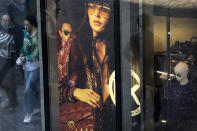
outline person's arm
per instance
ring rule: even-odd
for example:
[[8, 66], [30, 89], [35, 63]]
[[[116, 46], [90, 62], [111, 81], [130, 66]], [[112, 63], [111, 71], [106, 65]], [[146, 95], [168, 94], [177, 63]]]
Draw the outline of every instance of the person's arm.
[[[68, 60], [64, 60], [67, 58], [64, 56], [58, 56], [58, 65], [60, 64], [62, 66], [58, 66], [58, 75], [60, 81], [59, 82], [59, 96], [60, 104], [66, 102], [74, 102], [76, 101], [74, 97], [73, 96], [73, 92], [75, 88], [75, 82], [77, 79], [77, 77], [76, 70], [73, 69], [75, 65], [75, 62], [77, 62], [78, 55], [77, 52], [75, 54], [76, 46], [76, 42], [70, 39], [68, 43], [71, 44], [70, 48], [66, 48], [68, 49], [64, 51], [70, 52], [69, 53], [69, 58]], [[63, 60], [63, 64], [62, 62]], [[74, 54], [76, 55], [73, 55]], [[72, 66], [69, 66], [70, 65]], [[66, 66], [68, 67], [65, 67]], [[68, 73], [65, 73], [66, 72]]]
[[33, 48], [32, 53], [31, 51], [30, 55], [28, 55], [24, 56], [24, 60], [27, 61], [31, 61], [35, 60], [38, 56], [39, 53], [38, 42], [37, 36], [35, 36], [32, 40], [33, 45], [32, 43], [33, 47], [32, 45]]
[[[78, 80], [76, 79], [80, 79], [79, 76], [80, 72], [82, 72], [82, 70], [79, 65], [83, 64], [83, 57], [81, 57], [82, 54], [77, 43], [79, 43], [75, 41], [71, 43], [73, 44], [72, 45], [70, 51], [70, 58], [69, 62], [71, 62], [70, 64], [69, 72], [71, 73], [68, 82], [58, 89], [60, 89], [60, 101], [65, 102], [72, 102], [79, 101], [84, 102], [95, 108], [100, 106], [99, 101], [100, 103], [100, 97], [97, 93], [90, 89], [84, 89], [84, 87], [80, 88], [79, 85], [80, 87], [79, 83], [74, 83]], [[77, 88], [76, 86], [77, 84]]]
[[60, 104], [66, 102], [75, 102], [76, 101], [73, 95], [73, 91], [75, 90], [75, 85], [73, 83], [67, 82], [68, 83], [63, 83], [59, 84], [59, 96]]
[[[59, 73], [58, 76], [58, 77], [62, 79], [60, 80], [65, 82], [60, 82], [59, 86], [59, 90], [60, 96], [59, 95], [60, 103], [69, 102], [75, 102], [76, 100], [73, 95], [73, 91], [75, 90], [76, 86], [76, 84], [75, 83], [78, 77], [77, 73], [78, 71], [77, 67], [78, 61], [79, 53], [76, 41], [77, 40], [71, 39], [69, 40], [69, 44], [71, 44], [70, 48], [65, 51], [69, 51], [69, 61], [65, 60], [64, 66], [69, 66], [60, 70], [61, 69], [57, 69], [61, 71], [60, 72], [65, 72], [68, 67], [68, 73]], [[67, 59], [65, 58], [60, 58], [62, 57], [58, 58], [58, 62], [63, 61], [60, 59]], [[59, 66], [58, 68], [60, 68]], [[69, 63], [66, 63], [67, 62]]]
[[70, 86], [67, 84], [63, 84], [59, 86], [60, 94], [60, 103], [69, 102], [74, 102], [78, 100], [82, 102], [86, 103], [93, 107], [93, 108], [100, 107], [99, 101], [100, 103], [100, 97], [97, 93], [90, 89], [85, 89], [75, 88], [74, 86]]
[[20, 50], [20, 57], [23, 57], [25, 53], [24, 48], [25, 44], [24, 40], [26, 36], [27, 35], [25, 31], [24, 30], [24, 34], [23, 37], [24, 35], [22, 47]]

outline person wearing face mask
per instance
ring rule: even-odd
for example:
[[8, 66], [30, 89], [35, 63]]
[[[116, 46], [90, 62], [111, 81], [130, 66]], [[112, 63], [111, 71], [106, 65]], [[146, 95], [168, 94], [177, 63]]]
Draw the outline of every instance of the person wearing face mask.
[[83, 23], [78, 32], [73, 33], [69, 57], [68, 70], [69, 73], [68, 78], [68, 82], [60, 84], [60, 89], [62, 90], [60, 107], [60, 130], [94, 130], [98, 131], [107, 130], [115, 130], [115, 107], [109, 96], [108, 84], [110, 76], [114, 70], [114, 55], [113, 51], [114, 47], [114, 40], [113, 5], [113, 1], [109, 0], [98, 1], [92, 0], [86, 0], [86, 14]]

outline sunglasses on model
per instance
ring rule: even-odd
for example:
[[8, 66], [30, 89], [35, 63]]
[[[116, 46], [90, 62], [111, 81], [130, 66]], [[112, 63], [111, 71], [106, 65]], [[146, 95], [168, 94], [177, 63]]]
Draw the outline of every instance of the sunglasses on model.
[[177, 77], [181, 77], [181, 74], [179, 73], [175, 73], [176, 78]]
[[95, 12], [97, 8], [99, 12], [102, 17], [106, 19], [109, 18], [110, 14], [110, 10], [111, 12], [110, 7], [110, 6], [104, 3], [93, 2], [89, 2], [88, 5], [88, 13], [89, 15], [93, 15]]
[[70, 32], [66, 30], [64, 31], [64, 35], [66, 35], [66, 36], [71, 33], [72, 32]]

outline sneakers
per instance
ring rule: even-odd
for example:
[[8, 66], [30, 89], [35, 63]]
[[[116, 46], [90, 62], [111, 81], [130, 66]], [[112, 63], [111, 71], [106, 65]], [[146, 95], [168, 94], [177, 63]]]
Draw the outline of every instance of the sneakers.
[[40, 111], [39, 109], [34, 109], [32, 113], [30, 114], [26, 114], [23, 122], [26, 123], [26, 124], [31, 122], [32, 120], [32, 116], [35, 115], [36, 115], [41, 112]]
[[40, 114], [40, 110], [38, 109], [34, 109], [32, 113], [30, 114], [33, 116], [38, 114], [39, 112]]
[[31, 122], [32, 116], [28, 114], [26, 114], [23, 122], [26, 123], [26, 124]]

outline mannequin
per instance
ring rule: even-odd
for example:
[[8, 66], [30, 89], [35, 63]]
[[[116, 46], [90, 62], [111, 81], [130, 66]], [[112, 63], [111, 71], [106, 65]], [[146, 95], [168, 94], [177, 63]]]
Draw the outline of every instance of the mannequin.
[[178, 65], [177, 63], [174, 69], [176, 76], [177, 82], [178, 80], [181, 86], [182, 84], [182, 86], [187, 84], [189, 82], [188, 78], [187, 74], [188, 76], [189, 69], [187, 64], [183, 62], [179, 62]]
[[[197, 91], [195, 83], [193, 84], [192, 85], [190, 76], [188, 79], [189, 73], [188, 73], [190, 69], [190, 73], [191, 71], [191, 67], [189, 70], [188, 66], [189, 65], [184, 62], [181, 62], [177, 63], [174, 69], [176, 76], [176, 80], [179, 82], [176, 82], [172, 81], [171, 86], [173, 88], [169, 88], [168, 93], [167, 116], [168, 120], [166, 128], [169, 131], [185, 131], [190, 130], [194, 131], [196, 129], [197, 125], [196, 126], [197, 115], [196, 111], [197, 97]], [[196, 73], [193, 69], [192, 73], [196, 74], [194, 73]]]

